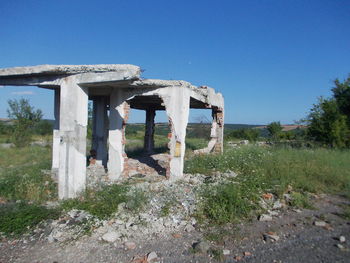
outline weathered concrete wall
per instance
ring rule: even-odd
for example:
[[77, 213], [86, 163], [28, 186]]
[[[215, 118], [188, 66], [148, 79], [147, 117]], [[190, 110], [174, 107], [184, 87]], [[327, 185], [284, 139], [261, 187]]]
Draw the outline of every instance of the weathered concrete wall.
[[61, 86], [60, 101], [60, 148], [59, 161], [60, 159], [58, 182], [60, 199], [76, 197], [79, 193], [85, 189], [86, 177], [86, 144], [88, 109], [88, 95], [85, 89], [76, 84], [75, 76], [71, 76], [64, 79]]

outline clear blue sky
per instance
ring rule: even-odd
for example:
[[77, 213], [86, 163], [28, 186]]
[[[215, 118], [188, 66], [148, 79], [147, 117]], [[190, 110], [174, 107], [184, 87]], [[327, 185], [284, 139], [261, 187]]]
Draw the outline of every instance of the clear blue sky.
[[[192, 1], [168, 0], [114, 0], [108, 1], [44, 0], [40, 1], [28, 0], [0, 0], [0, 68], [7, 67], [46, 64], [135, 64], [145, 69], [144, 78], [183, 79], [198, 85], [208, 85], [223, 93], [226, 105], [226, 123], [264, 124], [273, 121], [280, 121], [285, 124], [304, 117], [319, 95], [329, 96], [334, 78], [345, 79], [350, 71], [350, 0], [318, 0], [312, 1], [300, 0], [213, 1], [205, 0]], [[6, 117], [7, 100], [20, 97], [29, 98], [32, 104], [44, 111], [46, 118], [53, 118], [53, 96], [52, 91], [29, 87], [0, 87], [0, 117]], [[141, 122], [145, 118], [139, 112], [132, 115], [132, 121]], [[193, 121], [197, 113], [190, 115]]]

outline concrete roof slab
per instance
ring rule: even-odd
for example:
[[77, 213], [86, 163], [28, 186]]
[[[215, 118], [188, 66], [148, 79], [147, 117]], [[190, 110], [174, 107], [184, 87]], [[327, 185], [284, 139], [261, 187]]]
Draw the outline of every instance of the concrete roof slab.
[[93, 72], [97, 73], [106, 72], [111, 72], [130, 71], [135, 73], [135, 75], [140, 75], [140, 67], [134, 65], [126, 64], [98, 64], [96, 65], [44, 65], [32, 66], [18, 67], [6, 68], [0, 69], [0, 78], [3, 77], [26, 76], [39, 75], [70, 75], [84, 73]]

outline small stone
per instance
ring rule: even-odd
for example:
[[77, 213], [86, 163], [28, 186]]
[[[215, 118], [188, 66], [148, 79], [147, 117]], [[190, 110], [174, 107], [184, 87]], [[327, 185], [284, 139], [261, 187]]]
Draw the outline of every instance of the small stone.
[[114, 242], [119, 238], [119, 234], [116, 232], [112, 231], [112, 232], [105, 233], [102, 237], [102, 241], [103, 240], [107, 242], [113, 243]]
[[275, 203], [274, 201], [273, 208], [274, 209], [281, 209], [283, 205], [282, 204], [278, 199]]
[[268, 204], [263, 200], [259, 200], [259, 204], [261, 208], [266, 209], [268, 209]]
[[347, 240], [346, 239], [344, 236], [340, 236], [339, 239], [340, 242], [343, 243]]
[[290, 194], [283, 194], [283, 196], [286, 202], [291, 202], [292, 200], [292, 198]]
[[337, 247], [340, 249], [344, 249], [344, 246], [341, 244], [337, 244]]
[[124, 223], [122, 220], [118, 219], [117, 219], [114, 221], [116, 225], [123, 225]]
[[152, 251], [154, 252], [150, 252], [147, 256], [147, 262], [150, 263], [155, 263], [160, 261], [157, 254], [155, 253], [157, 252]]
[[197, 252], [207, 252], [210, 248], [210, 244], [206, 241], [200, 241], [198, 242], [197, 242], [192, 245], [193, 249]]
[[178, 233], [175, 233], [171, 235], [175, 238], [181, 238], [182, 236], [182, 235]]
[[48, 242], [51, 243], [55, 242], [56, 241], [54, 237], [50, 234], [47, 239], [48, 239]]
[[136, 248], [136, 244], [133, 242], [128, 242], [130, 241], [126, 242], [125, 241], [124, 245], [127, 250], [132, 250]]
[[277, 241], [279, 240], [279, 236], [277, 235], [273, 232], [269, 232], [263, 235], [265, 241], [271, 240], [273, 241]]
[[191, 224], [187, 224], [185, 228], [183, 229], [187, 232], [190, 232], [195, 230], [195, 229]]
[[271, 216], [267, 214], [262, 214], [261, 216], [260, 214], [259, 221], [266, 221], [264, 222], [268, 221], [272, 221], [272, 216]]
[[315, 221], [314, 224], [316, 226], [325, 227], [327, 225], [326, 222], [322, 221]]
[[242, 257], [240, 256], [236, 256], [235, 255], [234, 260], [238, 261], [242, 260]]
[[242, 253], [244, 254], [244, 256], [248, 257], [252, 255], [251, 252], [245, 251], [247, 252]]
[[223, 249], [223, 255], [229, 255], [230, 254], [230, 250], [226, 249]]
[[272, 216], [277, 216], [280, 214], [276, 211], [274, 211], [268, 210], [269, 215]]
[[325, 229], [331, 231], [335, 230], [334, 229], [334, 228], [327, 224], [328, 225], [324, 226]]

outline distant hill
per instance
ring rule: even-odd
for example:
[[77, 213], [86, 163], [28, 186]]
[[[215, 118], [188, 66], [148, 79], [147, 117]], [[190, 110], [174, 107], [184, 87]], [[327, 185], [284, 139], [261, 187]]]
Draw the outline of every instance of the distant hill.
[[[262, 129], [266, 129], [267, 125], [251, 124], [231, 124], [225, 123], [225, 130], [249, 129], [252, 128]], [[303, 129], [307, 127], [308, 126], [303, 125], [299, 125], [290, 124], [286, 125], [280, 125], [283, 127], [283, 131], [288, 131], [293, 130], [299, 128]], [[155, 124], [158, 128], [162, 129], [163, 128], [168, 128], [168, 123], [166, 122], [160, 122]], [[200, 123], [188, 123], [188, 127], [190, 128], [197, 125], [202, 125], [210, 127], [211, 123], [204, 124]], [[6, 124], [12, 124], [12, 120], [7, 118], [0, 118], [0, 122], [2, 122]], [[128, 125], [133, 126], [136, 128], [138, 127], [140, 128], [144, 126], [144, 123], [128, 123]], [[47, 121], [49, 121], [52, 125], [56, 121], [49, 119], [43, 119]]]
[[[282, 131], [289, 131], [294, 130], [299, 128], [300, 129], [305, 129], [308, 127], [305, 125], [300, 125], [291, 124], [287, 125], [280, 125], [283, 127]], [[260, 126], [256, 128], [262, 129], [266, 129], [268, 127], [266, 126]]]
[[263, 125], [259, 125], [243, 124], [226, 124], [225, 122], [225, 129], [230, 129], [234, 130], [237, 129], [242, 129], [259, 128], [265, 126]]

